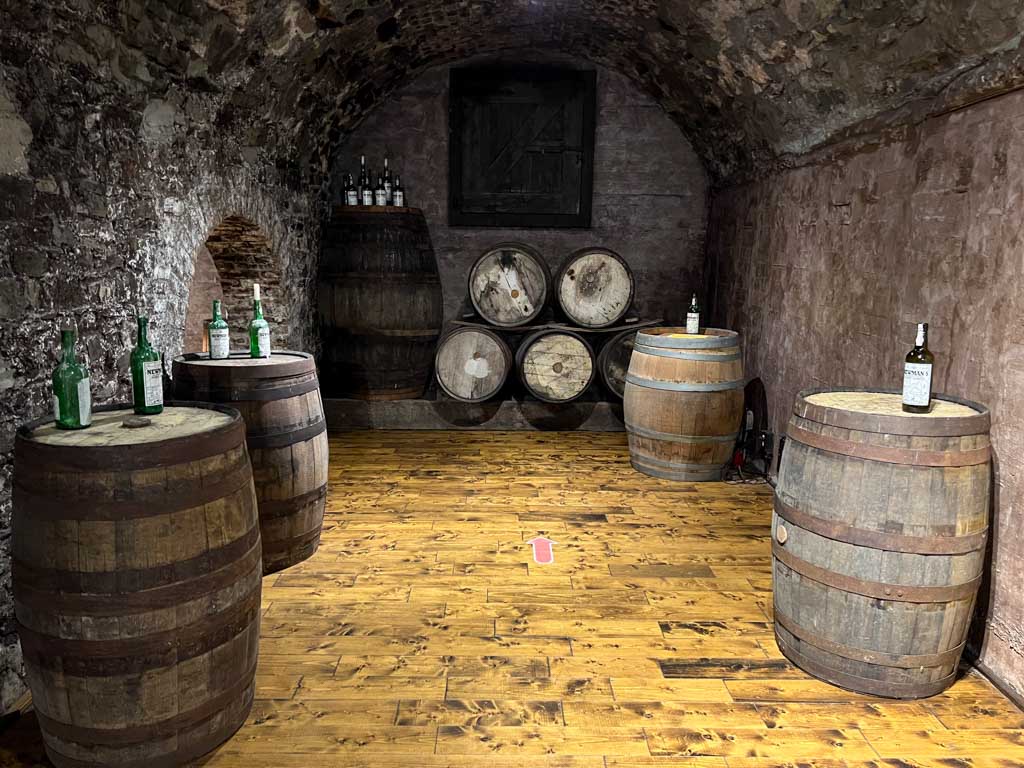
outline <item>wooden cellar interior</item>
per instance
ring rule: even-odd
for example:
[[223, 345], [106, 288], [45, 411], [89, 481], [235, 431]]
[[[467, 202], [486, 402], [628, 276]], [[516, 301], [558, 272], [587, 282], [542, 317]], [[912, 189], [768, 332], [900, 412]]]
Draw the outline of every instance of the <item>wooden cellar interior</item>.
[[308, 768], [1010, 768], [1024, 766], [1024, 51], [1020, 1], [672, 0], [32, 0], [0, 6], [0, 766], [4, 768]]

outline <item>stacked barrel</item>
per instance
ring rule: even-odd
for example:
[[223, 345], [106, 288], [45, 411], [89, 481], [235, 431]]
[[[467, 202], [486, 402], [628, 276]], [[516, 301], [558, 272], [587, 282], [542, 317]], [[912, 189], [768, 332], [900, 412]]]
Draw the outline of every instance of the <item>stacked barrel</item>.
[[[483, 322], [460, 325], [440, 340], [434, 364], [438, 385], [449, 397], [466, 402], [483, 402], [500, 394], [515, 365], [521, 384], [530, 395], [547, 403], [567, 403], [582, 397], [595, 380], [605, 359], [609, 369], [626, 373], [621, 351], [635, 331], [626, 331], [607, 342], [618, 352], [597, 358], [586, 333], [618, 324], [632, 305], [635, 279], [623, 258], [604, 248], [587, 248], [571, 253], [553, 281], [544, 257], [535, 249], [522, 243], [502, 243], [481, 254], [468, 274], [469, 301]], [[544, 322], [548, 306], [557, 303], [568, 322]], [[612, 393], [621, 397], [621, 388], [607, 384]], [[602, 371], [602, 379], [608, 384], [610, 376]]]

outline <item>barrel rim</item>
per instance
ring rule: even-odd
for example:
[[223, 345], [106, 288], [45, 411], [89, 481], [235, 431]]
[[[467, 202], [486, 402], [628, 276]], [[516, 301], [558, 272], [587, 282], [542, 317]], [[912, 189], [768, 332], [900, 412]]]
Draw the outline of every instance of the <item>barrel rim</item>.
[[818, 394], [841, 392], [899, 395], [902, 390], [891, 388], [824, 387], [806, 389], [799, 392], [794, 403], [793, 414], [806, 420], [828, 426], [874, 433], [928, 437], [951, 437], [988, 434], [991, 427], [991, 413], [988, 407], [982, 404], [952, 395], [942, 394], [933, 394], [932, 398], [966, 406], [976, 411], [976, 415], [923, 418], [907, 415], [874, 414], [843, 410], [839, 408], [811, 403], [806, 398]]
[[[634, 274], [629, 265], [621, 255], [611, 249], [600, 246], [578, 248], [567, 256], [559, 270], [554, 281], [554, 292], [560, 307], [567, 317], [585, 328], [603, 328], [613, 325], [624, 317], [629, 311], [635, 298], [636, 282]], [[620, 313], [606, 322], [595, 324], [585, 323], [570, 312], [563, 303], [561, 288], [563, 278], [570, 267], [583, 256], [596, 253], [612, 257], [622, 265], [629, 280], [629, 295]]]
[[[34, 420], [18, 427], [15, 437], [15, 457], [25, 461], [49, 462], [56, 469], [84, 471], [110, 470], [119, 471], [134, 471], [197, 461], [221, 454], [245, 444], [245, 424], [239, 411], [227, 405], [194, 401], [171, 400], [164, 403], [165, 408], [184, 407], [218, 411], [230, 417], [229, 422], [211, 431], [147, 443], [133, 446], [138, 449], [144, 444], [144, 450], [131, 451], [132, 444], [113, 446], [72, 446], [40, 443], [32, 438], [32, 431], [53, 422], [52, 416]], [[113, 403], [94, 408], [93, 413], [104, 413], [134, 408], [130, 403]]]
[[696, 339], [680, 338], [667, 338], [667, 334], [676, 333], [686, 334], [686, 330], [682, 327], [666, 326], [648, 328], [637, 331], [637, 343], [648, 346], [675, 349], [693, 349], [726, 348], [733, 346], [739, 346], [740, 336], [738, 332], [727, 329], [708, 327], [700, 329], [703, 335], [713, 337]]
[[[466, 284], [470, 301], [475, 311], [490, 323], [500, 328], [513, 328], [528, 324], [540, 316], [547, 305], [550, 297], [552, 280], [550, 268], [540, 250], [528, 244], [516, 241], [502, 241], [488, 248], [476, 259], [467, 274]], [[481, 310], [476, 297], [472, 289], [473, 279], [481, 263], [496, 251], [516, 249], [529, 255], [540, 267], [545, 279], [543, 295], [532, 314], [511, 323], [498, 321], [485, 315]]]
[[597, 364], [603, 382], [607, 389], [614, 395], [620, 399], [624, 399], [625, 385], [625, 376], [622, 380], [622, 392], [617, 391], [612, 385], [606, 369], [606, 365], [611, 354], [611, 349], [621, 341], [619, 340], [632, 333], [634, 346], [636, 342], [635, 338], [640, 329], [627, 329], [616, 334], [606, 341], [597, 357]]
[[[529, 393], [545, 403], [560, 404], [573, 402], [581, 397], [592, 385], [597, 372], [596, 360], [593, 349], [587, 340], [580, 334], [570, 329], [558, 328], [546, 328], [535, 331], [524, 338], [516, 352], [515, 361], [517, 372], [520, 380]], [[577, 394], [570, 398], [565, 400], [552, 399], [537, 393], [530, 385], [523, 374], [522, 363], [528, 349], [541, 337], [560, 334], [573, 337], [582, 343], [589, 353], [591, 361], [591, 368], [590, 375], [586, 383]]]
[[[474, 403], [484, 402], [495, 396], [505, 385], [514, 362], [511, 349], [506, 341], [493, 331], [487, 328], [476, 326], [460, 326], [443, 335], [438, 341], [434, 359], [434, 376], [442, 390], [451, 397], [461, 402]], [[493, 339], [497, 343], [506, 363], [505, 371], [499, 384], [489, 393], [476, 398], [467, 398], [453, 393], [445, 384], [441, 377], [438, 362], [444, 344], [452, 338], [466, 332], [472, 332], [481, 333]]]
[[[222, 360], [213, 360], [199, 352], [182, 353], [172, 359], [172, 372], [176, 368], [207, 371], [231, 371], [231, 379], [262, 379], [274, 376], [287, 376], [316, 371], [316, 365], [312, 354], [293, 350], [273, 350], [271, 358], [254, 358], [258, 360], [266, 360], [255, 365], [235, 367], [227, 364]], [[226, 360], [249, 360], [254, 359], [244, 352], [232, 352]], [[274, 361], [274, 356], [290, 357], [295, 359], [281, 361]]]

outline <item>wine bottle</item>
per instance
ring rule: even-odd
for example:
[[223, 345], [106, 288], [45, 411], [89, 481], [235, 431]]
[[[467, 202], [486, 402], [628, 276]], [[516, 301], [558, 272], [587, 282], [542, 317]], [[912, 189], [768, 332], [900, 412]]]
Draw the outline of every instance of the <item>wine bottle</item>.
[[161, 413], [163, 409], [163, 394], [162, 367], [159, 353], [148, 342], [148, 318], [139, 316], [137, 320], [138, 328], [136, 345], [130, 355], [130, 364], [133, 388], [134, 413], [142, 415], [153, 415]]
[[385, 156], [384, 161], [383, 182], [386, 195], [386, 205], [393, 205], [393, 187], [388, 157]]
[[378, 206], [387, 206], [387, 195], [382, 176], [378, 175], [377, 185], [374, 192], [374, 204]]
[[700, 334], [700, 309], [697, 300], [697, 294], [693, 293], [686, 317], [686, 334]]
[[368, 206], [374, 206], [374, 190], [372, 184], [371, 178], [368, 174], [364, 180], [360, 193], [361, 197], [361, 205]]
[[358, 191], [354, 182], [351, 174], [346, 174], [345, 195], [345, 204], [349, 206], [355, 206], [359, 205]]
[[902, 411], [912, 413], [928, 413], [931, 405], [932, 379], [934, 357], [927, 347], [928, 323], [918, 323], [917, 334], [914, 348], [907, 355], [905, 359], [902, 399]]
[[75, 353], [76, 332], [71, 329], [61, 329], [62, 357], [52, 376], [53, 410], [56, 427], [63, 429], [81, 429], [91, 425], [91, 396], [89, 375], [85, 364], [77, 361]]
[[259, 284], [253, 283], [253, 317], [249, 324], [250, 358], [267, 358], [271, 357], [270, 335], [269, 326], [263, 316]]
[[213, 318], [207, 327], [209, 352], [210, 359], [225, 359], [229, 357], [230, 351], [230, 342], [228, 325], [221, 315], [221, 300], [213, 300]]
[[405, 207], [405, 192], [402, 186], [400, 176], [395, 176], [395, 183], [392, 192], [392, 204], [397, 207]]

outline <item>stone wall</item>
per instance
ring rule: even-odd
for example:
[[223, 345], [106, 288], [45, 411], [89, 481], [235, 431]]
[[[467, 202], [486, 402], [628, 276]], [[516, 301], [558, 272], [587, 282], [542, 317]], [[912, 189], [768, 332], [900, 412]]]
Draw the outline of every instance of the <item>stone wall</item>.
[[624, 76], [597, 68], [597, 115], [592, 228], [588, 230], [449, 227], [447, 217], [448, 185], [448, 66], [429, 69], [373, 112], [342, 146], [333, 164], [334, 200], [340, 202], [343, 171], [357, 175], [361, 153], [375, 172], [381, 168], [385, 152], [406, 189], [407, 204], [424, 209], [440, 268], [446, 321], [460, 315], [465, 300], [467, 275], [476, 258], [500, 241], [519, 241], [538, 247], [555, 275], [568, 253], [585, 246], [604, 246], [621, 254], [633, 270], [636, 280], [635, 312], [646, 317], [663, 317], [679, 320], [690, 291], [701, 286], [706, 215], [707, 182], [704, 169], [683, 133], [654, 100], [638, 91]]
[[763, 377], [776, 432], [782, 431], [797, 392], [809, 386], [901, 386], [902, 358], [913, 344], [915, 322], [930, 322], [930, 346], [936, 356], [936, 390], [986, 403], [992, 410], [997, 477], [990, 579], [980, 604], [988, 614], [975, 648], [984, 665], [1021, 695], [1024, 689], [1024, 462], [1024, 229], [1024, 91], [930, 120], [886, 139], [811, 156], [803, 166], [750, 185], [730, 188], [713, 195], [706, 272], [717, 289], [714, 313], [719, 322], [744, 334], [746, 375]]

